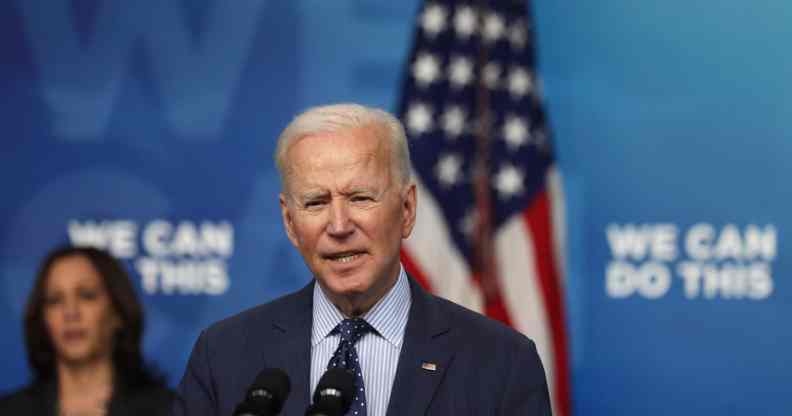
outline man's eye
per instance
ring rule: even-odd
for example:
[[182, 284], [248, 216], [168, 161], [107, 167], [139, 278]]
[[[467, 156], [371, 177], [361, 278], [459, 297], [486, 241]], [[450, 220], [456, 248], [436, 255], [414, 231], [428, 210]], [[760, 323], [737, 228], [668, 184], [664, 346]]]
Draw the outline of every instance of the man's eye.
[[367, 196], [355, 196], [350, 199], [354, 202], [366, 202], [374, 200], [371, 197]]
[[307, 208], [315, 208], [320, 206], [323, 204], [322, 201], [309, 201], [304, 204], [304, 206]]

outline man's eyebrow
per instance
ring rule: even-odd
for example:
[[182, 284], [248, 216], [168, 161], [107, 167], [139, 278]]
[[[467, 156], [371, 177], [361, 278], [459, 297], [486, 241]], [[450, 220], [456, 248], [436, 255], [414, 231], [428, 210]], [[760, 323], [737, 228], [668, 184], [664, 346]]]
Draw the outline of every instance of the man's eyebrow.
[[350, 194], [361, 193], [378, 193], [378, 191], [376, 187], [370, 186], [364, 186], [360, 185], [362, 186], [353, 186], [346, 190], [345, 191], [344, 193]]
[[301, 194], [296, 195], [295, 198], [299, 200], [307, 200], [316, 199], [328, 196], [328, 192], [324, 191], [320, 191], [316, 190], [318, 191], [307, 191]]

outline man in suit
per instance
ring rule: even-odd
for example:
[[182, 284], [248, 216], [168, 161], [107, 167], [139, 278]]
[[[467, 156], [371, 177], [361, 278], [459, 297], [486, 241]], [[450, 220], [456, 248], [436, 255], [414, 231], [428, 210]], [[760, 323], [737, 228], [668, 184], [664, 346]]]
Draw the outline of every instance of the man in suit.
[[280, 206], [287, 235], [313, 274], [314, 280], [303, 289], [214, 324], [199, 336], [180, 384], [174, 415], [230, 415], [259, 371], [267, 367], [286, 370], [293, 389], [282, 410], [283, 415], [303, 415], [321, 375], [330, 367], [349, 368], [355, 375], [356, 394], [349, 415], [370, 416], [431, 415], [551, 415], [545, 372], [532, 341], [506, 326], [423, 291], [404, 271], [399, 256], [401, 241], [410, 235], [416, 219], [416, 187], [410, 176], [410, 161], [406, 137], [399, 121], [386, 112], [352, 104], [340, 104], [310, 109], [293, 120], [279, 137], [275, 156], [282, 183]]

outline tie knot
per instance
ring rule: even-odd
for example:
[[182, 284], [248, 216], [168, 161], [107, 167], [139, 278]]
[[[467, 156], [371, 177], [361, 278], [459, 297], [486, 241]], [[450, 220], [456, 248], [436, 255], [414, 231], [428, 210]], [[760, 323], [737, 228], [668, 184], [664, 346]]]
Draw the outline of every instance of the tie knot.
[[372, 330], [372, 327], [363, 318], [354, 318], [352, 319], [345, 319], [337, 325], [334, 332], [337, 332], [340, 336], [342, 341], [347, 341], [353, 345], [357, 343], [360, 339], [364, 335]]

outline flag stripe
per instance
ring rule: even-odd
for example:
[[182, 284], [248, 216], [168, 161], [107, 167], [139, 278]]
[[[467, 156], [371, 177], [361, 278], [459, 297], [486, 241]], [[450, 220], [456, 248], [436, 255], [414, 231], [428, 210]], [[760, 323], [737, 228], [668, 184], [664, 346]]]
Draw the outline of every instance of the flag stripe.
[[563, 305], [563, 295], [557, 270], [551, 229], [549, 195], [544, 189], [524, 213], [524, 218], [527, 232], [533, 236], [534, 248], [536, 259], [537, 275], [540, 280], [549, 325], [554, 354], [554, 371], [556, 375], [553, 386], [555, 401], [559, 414], [569, 415], [570, 394], [568, 357], [565, 319]]
[[534, 341], [541, 359], [545, 366], [545, 370], [551, 397], [555, 396], [554, 380], [555, 376], [554, 366], [549, 364], [554, 362], [555, 350], [551, 338], [545, 299], [541, 281], [538, 276], [536, 245], [532, 234], [526, 231], [525, 222], [523, 216], [515, 216], [501, 228], [496, 239], [499, 266], [502, 285], [514, 327]]
[[402, 264], [409, 275], [413, 278], [426, 290], [430, 292], [435, 292], [428, 277], [418, 264], [414, 261], [412, 256], [406, 248], [407, 247], [402, 247], [400, 254]]
[[423, 275], [422, 279], [432, 288], [435, 294], [450, 299], [475, 311], [482, 311], [483, 301], [478, 285], [471, 284], [471, 271], [452, 243], [445, 219], [431, 193], [426, 190], [419, 177], [414, 177], [418, 199], [418, 213], [412, 235], [405, 242], [403, 251], [411, 261], [414, 267], [405, 264], [405, 268], [413, 275]]

